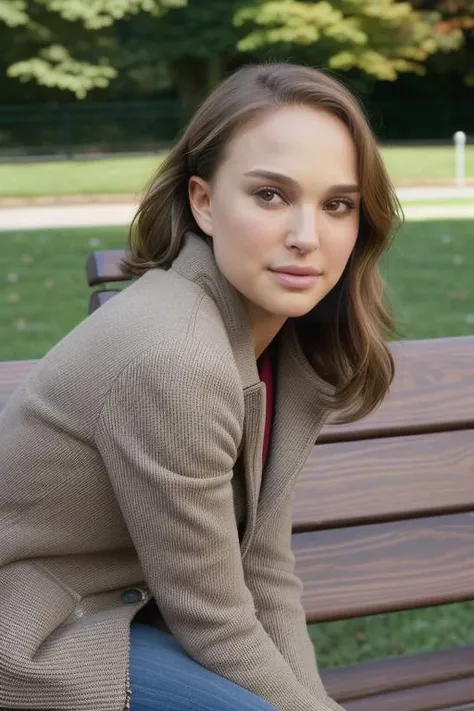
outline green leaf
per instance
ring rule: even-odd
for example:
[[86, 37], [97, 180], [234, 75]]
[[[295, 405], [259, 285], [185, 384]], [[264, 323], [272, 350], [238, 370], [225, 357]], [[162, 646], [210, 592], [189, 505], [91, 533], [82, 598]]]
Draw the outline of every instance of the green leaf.
[[311, 46], [317, 56], [326, 55], [327, 61], [332, 68], [342, 70], [357, 68], [379, 79], [393, 81], [402, 72], [424, 73], [424, 63], [429, 56], [439, 51], [450, 51], [458, 48], [462, 41], [461, 32], [442, 32], [436, 27], [439, 13], [415, 11], [411, 3], [394, 0], [340, 0], [313, 2], [302, 0], [261, 0], [251, 5], [246, 4], [237, 11], [234, 22], [236, 26], [246, 29], [246, 34], [238, 43], [238, 49], [243, 52], [258, 51], [291, 44], [309, 47], [307, 56], [311, 58]]
[[8, 75], [23, 82], [35, 80], [38, 84], [49, 87], [53, 87], [73, 92], [79, 100], [84, 98], [91, 89], [106, 87], [117, 74], [116, 70], [108, 64], [106, 60], [102, 60], [96, 65], [74, 59], [65, 47], [58, 45], [53, 45], [41, 51], [39, 56], [13, 64], [8, 70]]
[[26, 0], [0, 0], [0, 20], [10, 27], [16, 27], [27, 24], [28, 20], [28, 16], [26, 12]]

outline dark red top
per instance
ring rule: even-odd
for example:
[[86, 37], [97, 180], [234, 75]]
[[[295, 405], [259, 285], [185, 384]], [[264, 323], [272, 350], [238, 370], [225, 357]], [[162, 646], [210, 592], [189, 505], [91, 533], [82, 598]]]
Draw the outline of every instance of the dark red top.
[[265, 466], [267, 459], [271, 436], [273, 413], [274, 390], [272, 362], [268, 348], [260, 357], [257, 362], [258, 370], [261, 380], [265, 384], [266, 390], [266, 415], [264, 435], [263, 451], [262, 455], [263, 467]]

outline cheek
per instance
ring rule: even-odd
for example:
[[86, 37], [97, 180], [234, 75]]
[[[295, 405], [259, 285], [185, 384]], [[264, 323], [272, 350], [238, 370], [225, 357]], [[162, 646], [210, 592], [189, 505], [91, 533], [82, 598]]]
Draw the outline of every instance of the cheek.
[[326, 255], [331, 269], [340, 274], [344, 269], [356, 244], [358, 231], [358, 221], [348, 226], [337, 234], [333, 234], [333, 238], [328, 240]]
[[253, 201], [248, 198], [235, 202], [232, 209], [219, 210], [215, 215], [215, 236], [230, 247], [238, 247], [241, 253], [251, 254], [257, 254], [270, 245], [281, 232], [281, 221], [276, 214], [271, 214], [267, 211], [255, 205]]

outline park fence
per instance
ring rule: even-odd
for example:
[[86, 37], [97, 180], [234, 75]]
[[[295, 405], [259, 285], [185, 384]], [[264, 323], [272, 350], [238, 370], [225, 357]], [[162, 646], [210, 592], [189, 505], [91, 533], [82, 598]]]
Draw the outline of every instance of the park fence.
[[[122, 152], [147, 152], [169, 146], [183, 127], [183, 121], [178, 102], [174, 99], [136, 102], [99, 102], [79, 101], [66, 103], [8, 106], [0, 107], [0, 159], [8, 160], [46, 156], [62, 158]], [[369, 100], [366, 105], [375, 133], [382, 142], [428, 142], [451, 143], [454, 132], [462, 128], [471, 137], [474, 133], [474, 101], [440, 101], [422, 100], [376, 102]]]
[[56, 155], [60, 157], [72, 157], [78, 154], [95, 154], [119, 152], [146, 152], [169, 145], [175, 137], [181, 124], [179, 105], [175, 100], [143, 102], [75, 102], [60, 104], [43, 104], [24, 106], [9, 106], [0, 108], [0, 156], [6, 159], [25, 156], [46, 155]]

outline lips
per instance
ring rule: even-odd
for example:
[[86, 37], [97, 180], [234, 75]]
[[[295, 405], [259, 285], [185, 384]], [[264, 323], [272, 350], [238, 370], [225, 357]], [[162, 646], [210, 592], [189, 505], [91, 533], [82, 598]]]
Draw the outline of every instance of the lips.
[[285, 274], [289, 274], [297, 276], [310, 276], [314, 277], [321, 276], [322, 273], [316, 269], [312, 267], [308, 267], [293, 265], [289, 265], [270, 270], [278, 273]]
[[317, 271], [316, 269], [303, 267], [285, 267], [275, 270], [270, 270], [281, 285], [294, 290], [304, 290], [313, 287], [317, 282], [322, 273]]

